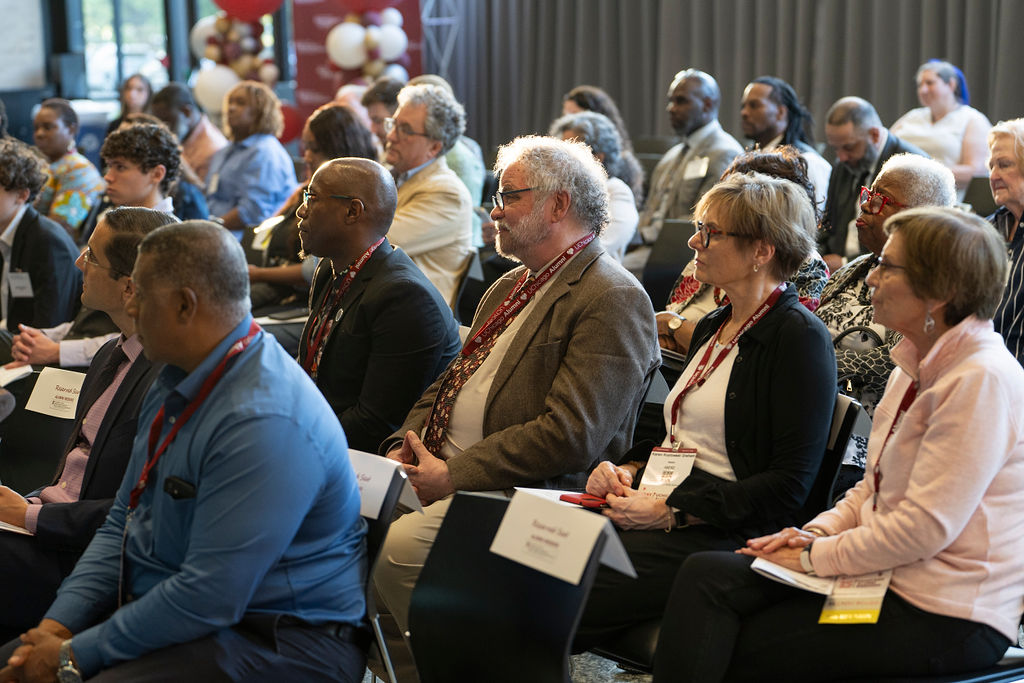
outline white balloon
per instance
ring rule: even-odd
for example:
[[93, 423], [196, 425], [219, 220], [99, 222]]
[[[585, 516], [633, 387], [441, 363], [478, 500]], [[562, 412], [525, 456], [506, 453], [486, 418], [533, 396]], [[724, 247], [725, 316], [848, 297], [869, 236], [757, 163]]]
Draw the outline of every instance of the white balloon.
[[353, 22], [344, 22], [337, 25], [328, 33], [325, 46], [328, 56], [332, 62], [345, 69], [354, 69], [360, 67], [367, 59], [365, 43], [365, 29], [360, 25]]
[[241, 80], [231, 67], [221, 65], [217, 65], [211, 68], [202, 70], [198, 75], [195, 82], [194, 93], [196, 100], [207, 112], [215, 114], [221, 112], [224, 97], [229, 90]]
[[392, 61], [399, 58], [406, 50], [408, 44], [408, 40], [406, 34], [400, 27], [388, 24], [381, 27], [380, 34], [380, 57], [385, 61]]
[[258, 68], [258, 75], [261, 81], [268, 85], [273, 86], [279, 78], [280, 73], [278, 68], [273, 62], [265, 62]]
[[217, 17], [213, 15], [198, 20], [192, 28], [189, 35], [190, 48], [194, 56], [198, 59], [203, 58], [207, 45], [207, 39], [218, 34], [215, 27]]
[[409, 80], [409, 75], [406, 69], [400, 64], [391, 64], [386, 67], [383, 72], [383, 76], [393, 78], [404, 83]]
[[393, 7], [388, 7], [380, 12], [381, 20], [382, 25], [387, 25], [402, 26], [403, 22], [403, 18], [401, 12], [397, 9]]

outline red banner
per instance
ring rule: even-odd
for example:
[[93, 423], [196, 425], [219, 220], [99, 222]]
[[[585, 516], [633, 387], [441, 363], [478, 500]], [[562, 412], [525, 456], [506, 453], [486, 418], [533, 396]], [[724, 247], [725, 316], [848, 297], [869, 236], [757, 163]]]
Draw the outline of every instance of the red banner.
[[400, 11], [403, 20], [401, 27], [408, 39], [408, 46], [401, 62], [411, 77], [422, 73], [422, 29], [419, 0], [292, 0], [293, 12], [293, 31], [296, 60], [296, 76], [295, 105], [303, 121], [319, 106], [332, 100], [339, 87], [363, 75], [362, 68], [342, 69], [328, 58], [326, 43], [329, 32], [337, 25], [354, 16], [362, 24], [369, 13], [378, 15], [388, 7]]

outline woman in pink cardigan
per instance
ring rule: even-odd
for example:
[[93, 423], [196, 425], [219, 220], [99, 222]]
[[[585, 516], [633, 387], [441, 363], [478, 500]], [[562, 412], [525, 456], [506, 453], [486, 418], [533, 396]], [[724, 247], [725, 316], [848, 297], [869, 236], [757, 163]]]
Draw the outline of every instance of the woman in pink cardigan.
[[[991, 318], [1003, 290], [1007, 266], [1005, 246], [983, 219], [953, 209], [931, 208], [902, 211], [886, 222], [887, 240], [878, 266], [869, 276], [875, 321], [905, 336], [890, 354], [896, 365], [874, 417], [865, 478], [835, 506], [804, 525], [752, 540], [736, 553], [702, 553], [691, 556], [678, 573], [665, 613], [655, 663], [655, 681], [824, 680], [956, 673], [992, 666], [1015, 639], [1024, 603], [1024, 414], [1024, 372], [993, 329]], [[754, 556], [818, 576], [855, 575], [894, 570], [876, 624], [818, 625], [824, 597], [763, 579], [748, 568]]]

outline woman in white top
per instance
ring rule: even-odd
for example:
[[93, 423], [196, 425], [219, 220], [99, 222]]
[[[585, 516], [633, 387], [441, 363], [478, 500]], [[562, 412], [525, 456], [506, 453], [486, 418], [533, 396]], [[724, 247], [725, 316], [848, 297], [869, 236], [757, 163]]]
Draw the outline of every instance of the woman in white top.
[[614, 259], [621, 262], [627, 246], [636, 231], [639, 217], [633, 192], [625, 181], [627, 166], [622, 151], [622, 141], [614, 123], [604, 115], [593, 112], [580, 112], [559, 117], [552, 125], [548, 135], [565, 140], [579, 140], [590, 147], [594, 155], [604, 166], [608, 174], [607, 188], [609, 196], [609, 210], [610, 220], [600, 234], [601, 244]]
[[916, 76], [918, 97], [923, 107], [913, 109], [902, 116], [891, 127], [892, 133], [924, 150], [933, 158], [952, 170], [961, 195], [973, 176], [987, 176], [987, 135], [992, 125], [985, 115], [968, 105], [969, 99], [966, 82], [960, 70], [948, 62], [933, 60], [921, 65]]

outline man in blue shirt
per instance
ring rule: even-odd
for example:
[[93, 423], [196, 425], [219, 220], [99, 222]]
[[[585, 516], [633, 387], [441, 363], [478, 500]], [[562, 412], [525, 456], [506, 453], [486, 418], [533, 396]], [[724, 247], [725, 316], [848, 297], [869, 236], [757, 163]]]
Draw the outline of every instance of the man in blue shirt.
[[8, 664], [34, 680], [51, 680], [59, 665], [61, 682], [102, 675], [95, 680], [149, 680], [145, 677], [177, 672], [196, 680], [242, 680], [254, 673], [289, 681], [358, 681], [364, 672], [366, 639], [364, 629], [365, 525], [359, 516], [359, 492], [346, 453], [346, 440], [334, 414], [300, 367], [254, 323], [249, 313], [247, 266], [241, 247], [228, 233], [209, 221], [191, 221], [155, 230], [143, 240], [132, 276], [134, 295], [127, 305], [148, 358], [167, 364], [143, 404], [131, 462], [108, 517], [38, 627], [28, 632]]

